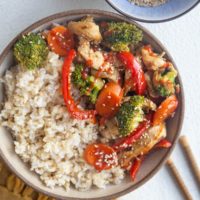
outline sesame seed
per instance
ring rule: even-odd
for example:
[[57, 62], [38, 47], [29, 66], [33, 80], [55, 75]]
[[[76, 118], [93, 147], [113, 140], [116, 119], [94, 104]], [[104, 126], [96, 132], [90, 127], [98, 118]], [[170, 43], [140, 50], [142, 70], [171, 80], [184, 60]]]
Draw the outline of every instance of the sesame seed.
[[64, 38], [65, 37], [61, 34], [59, 34], [59, 38], [60, 36], [63, 40]]
[[102, 163], [96, 162], [95, 165], [100, 166], [102, 165]]

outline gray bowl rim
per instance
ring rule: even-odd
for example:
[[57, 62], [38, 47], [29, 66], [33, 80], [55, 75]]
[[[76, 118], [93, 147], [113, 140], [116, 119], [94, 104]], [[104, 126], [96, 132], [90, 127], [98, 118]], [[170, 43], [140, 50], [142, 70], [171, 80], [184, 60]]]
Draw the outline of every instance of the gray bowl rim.
[[192, 10], [194, 8], [200, 3], [200, 0], [198, 1], [193, 5], [189, 8], [183, 12], [172, 17], [166, 18], [167, 19], [157, 20], [150, 20], [142, 19], [126, 13], [121, 9], [116, 6], [115, 5], [111, 0], [106, 0], [107, 3], [114, 9], [118, 12], [132, 19], [140, 22], [149, 23], [161, 23], [171, 21], [176, 19], [186, 14]]
[[[185, 105], [184, 91], [182, 82], [180, 74], [174, 61], [171, 55], [160, 41], [150, 32], [145, 28], [134, 21], [118, 14], [106, 11], [94, 9], [77, 9], [79, 10], [74, 10], [57, 13], [44, 18], [36, 22], [29, 26], [17, 35], [5, 48], [0, 56], [0, 65], [2, 64], [6, 56], [10, 51], [17, 40], [19, 38], [24, 34], [26, 34], [32, 31], [38, 27], [52, 21], [53, 20], [69, 16], [78, 15], [98, 15], [107, 18], [111, 17], [117, 20], [125, 21], [134, 24], [138, 27], [157, 43], [164, 51], [174, 65], [178, 72], [178, 77], [179, 83], [181, 87], [181, 101], [180, 114], [178, 126], [178, 131], [175, 137], [173, 142], [172, 140], [172, 148], [168, 149], [165, 155], [157, 165], [151, 172], [136, 184], [122, 191], [114, 193], [114, 194], [106, 196], [94, 198], [87, 198], [89, 200], [98, 200], [113, 199], [122, 196], [131, 192], [141, 186], [153, 177], [160, 169], [164, 165], [171, 154], [176, 144], [181, 131], [184, 117]], [[67, 197], [63, 198], [63, 196], [56, 195], [52, 192], [47, 192], [40, 188], [34, 185], [28, 180], [22, 176], [15, 168], [11, 166], [1, 150], [0, 151], [0, 155], [5, 163], [6, 163], [9, 169], [28, 185], [38, 191], [44, 194], [57, 199], [68, 200], [82, 200], [86, 198], [81, 198]]]

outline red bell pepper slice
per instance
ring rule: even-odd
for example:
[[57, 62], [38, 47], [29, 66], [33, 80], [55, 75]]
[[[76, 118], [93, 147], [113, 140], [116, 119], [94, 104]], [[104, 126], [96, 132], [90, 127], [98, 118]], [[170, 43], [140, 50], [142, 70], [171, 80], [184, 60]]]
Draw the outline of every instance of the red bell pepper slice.
[[130, 169], [130, 176], [133, 181], [134, 181], [137, 174], [141, 166], [142, 162], [144, 158], [145, 157], [140, 157], [142, 158], [137, 158], [134, 160], [132, 165]]
[[96, 110], [83, 110], [79, 109], [72, 96], [71, 97], [70, 88], [70, 73], [71, 75], [70, 71], [73, 60], [74, 59], [76, 55], [76, 51], [74, 49], [70, 49], [68, 53], [64, 60], [63, 66], [62, 69], [62, 89], [64, 100], [68, 110], [72, 117], [82, 120], [87, 119], [91, 119], [95, 121]]
[[125, 65], [125, 67], [131, 71], [133, 80], [133, 85], [135, 85], [135, 92], [139, 95], [143, 95], [146, 89], [146, 82], [143, 70], [142, 69], [142, 68], [133, 55], [129, 52], [120, 52], [119, 54], [118, 52], [118, 57], [121, 62]]
[[170, 148], [172, 146], [171, 142], [166, 139], [164, 139], [162, 140], [155, 145], [155, 148]]
[[149, 114], [144, 121], [140, 123], [136, 130], [131, 133], [130, 135], [123, 138], [118, 142], [112, 146], [115, 151], [118, 152], [119, 152], [129, 147], [130, 146], [140, 138], [145, 131], [149, 128], [151, 123], [151, 119], [152, 115], [150, 114]]

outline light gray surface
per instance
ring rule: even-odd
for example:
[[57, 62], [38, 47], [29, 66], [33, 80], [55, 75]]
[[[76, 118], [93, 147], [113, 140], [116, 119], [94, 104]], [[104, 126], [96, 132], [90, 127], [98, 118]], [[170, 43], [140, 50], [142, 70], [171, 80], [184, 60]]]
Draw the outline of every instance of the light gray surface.
[[[186, 100], [186, 110], [184, 123], [182, 133], [187, 135], [190, 143], [200, 165], [200, 133], [199, 129], [200, 123], [200, 83], [199, 85], [200, 76], [200, 5], [188, 14], [174, 21], [161, 24], [142, 24], [147, 28], [161, 40], [171, 53], [176, 62], [183, 80]], [[42, 18], [55, 13], [72, 9], [87, 8], [94, 8], [111, 11], [114, 10], [103, 0], [0, 0], [0, 53], [3, 49], [16, 34], [34, 22]], [[166, 167], [163, 167], [149, 182], [135, 191], [125, 196], [120, 198], [120, 200], [170, 200], [182, 200], [182, 197], [168, 172]], [[172, 156], [195, 200], [200, 199], [200, 194], [183, 156], [179, 145], [178, 144]]]

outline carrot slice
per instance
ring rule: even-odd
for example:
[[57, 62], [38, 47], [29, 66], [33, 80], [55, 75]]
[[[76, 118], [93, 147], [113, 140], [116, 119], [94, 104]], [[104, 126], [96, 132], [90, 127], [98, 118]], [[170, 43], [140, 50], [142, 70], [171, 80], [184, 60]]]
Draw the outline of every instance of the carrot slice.
[[109, 169], [117, 164], [117, 155], [113, 148], [107, 145], [103, 144], [91, 144], [87, 146], [84, 152], [84, 158], [88, 164], [89, 164], [95, 167], [96, 170], [100, 171]]
[[178, 101], [175, 95], [173, 95], [168, 97], [160, 104], [160, 105], [154, 114], [153, 119], [153, 125], [155, 126], [161, 124], [163, 122], [169, 117], [173, 114], [176, 109], [178, 105]]
[[50, 30], [47, 37], [48, 44], [51, 50], [57, 54], [59, 54], [61, 56], [66, 56], [68, 51], [74, 47], [74, 40], [73, 36], [66, 27], [62, 26], [57, 26]]

